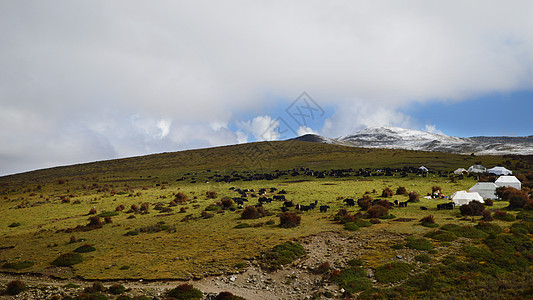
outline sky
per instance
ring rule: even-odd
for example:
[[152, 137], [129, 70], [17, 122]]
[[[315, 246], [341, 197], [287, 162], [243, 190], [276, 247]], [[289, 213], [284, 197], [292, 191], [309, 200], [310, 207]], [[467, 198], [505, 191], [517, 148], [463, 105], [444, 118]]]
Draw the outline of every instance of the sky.
[[370, 127], [389, 125], [459, 136], [533, 135], [533, 1], [201, 1], [59, 0], [53, 1], [0, 1], [0, 176], [48, 167], [156, 153], [234, 144], [264, 140], [279, 140], [307, 133], [315, 133], [334, 138]]

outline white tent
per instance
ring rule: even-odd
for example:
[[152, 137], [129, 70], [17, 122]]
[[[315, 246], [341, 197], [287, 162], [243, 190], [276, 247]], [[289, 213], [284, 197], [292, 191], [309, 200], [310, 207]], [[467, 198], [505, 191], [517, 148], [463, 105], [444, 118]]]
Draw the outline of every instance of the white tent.
[[497, 166], [487, 170], [488, 173], [496, 175], [512, 175], [512, 171], [509, 170], [504, 167], [501, 167]]
[[468, 172], [466, 169], [462, 168], [459, 168], [453, 172], [456, 175], [461, 175], [465, 173], [469, 173]]
[[484, 203], [483, 199], [477, 192], [457, 191], [452, 196], [452, 200], [455, 205], [455, 206], [459, 206], [463, 205], [468, 204], [472, 201], [477, 201], [483, 203]]
[[468, 170], [469, 173], [484, 173], [486, 172], [486, 168], [484, 166], [480, 165], [472, 165]]
[[497, 185], [491, 182], [479, 182], [469, 189], [469, 192], [476, 192], [484, 199], [497, 199], [496, 192]]
[[424, 172], [428, 172], [429, 171], [428, 168], [424, 167], [426, 166], [422, 166], [418, 168], [420, 170], [418, 171]]
[[495, 182], [496, 185], [500, 187], [511, 187], [521, 190], [521, 182], [514, 176], [500, 176]]

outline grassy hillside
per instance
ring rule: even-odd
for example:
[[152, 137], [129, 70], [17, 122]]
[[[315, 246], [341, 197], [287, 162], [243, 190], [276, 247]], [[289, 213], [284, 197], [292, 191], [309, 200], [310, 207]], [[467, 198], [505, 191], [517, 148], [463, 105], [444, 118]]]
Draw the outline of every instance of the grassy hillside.
[[[439, 186], [445, 195], [472, 187], [477, 178], [469, 177], [451, 181], [446, 172], [480, 162], [486, 166], [507, 165], [517, 171], [530, 171], [528, 164], [518, 158], [490, 156], [476, 157], [451, 154], [398, 150], [361, 149], [333, 145], [286, 141], [267, 143], [257, 143], [153, 155], [55, 168], [2, 177], [0, 181], [0, 264], [2, 271], [43, 273], [66, 278], [77, 276], [88, 279], [142, 278], [147, 279], [178, 278], [183, 280], [245, 269], [248, 260], [260, 257], [261, 253], [280, 243], [323, 232], [333, 231], [351, 234], [334, 217], [340, 209], [346, 208], [351, 215], [359, 212], [359, 207], [346, 207], [343, 198], [361, 198], [366, 192], [373, 198], [381, 198], [382, 189], [389, 188], [395, 192], [400, 185], [423, 196], [431, 192], [433, 186]], [[436, 205], [448, 201], [444, 199], [425, 199], [421, 197], [421, 201], [402, 208], [391, 209], [394, 218], [380, 220], [380, 224], [360, 228], [361, 235], [373, 235], [379, 232], [387, 232], [401, 238], [412, 235], [419, 237], [435, 229], [420, 226], [420, 218], [432, 214], [437, 224], [475, 225], [479, 218], [462, 218], [458, 210], [437, 210]], [[232, 187], [247, 190], [245, 206], [258, 204], [258, 191], [263, 188], [267, 190], [265, 197], [271, 197], [283, 190], [288, 201], [304, 205], [317, 201], [318, 205], [329, 205], [329, 210], [325, 213], [314, 210], [298, 213], [302, 218], [301, 225], [294, 228], [279, 228], [282, 200], [263, 204], [266, 215], [259, 219], [245, 220], [240, 217], [243, 209], [236, 204], [230, 209], [221, 209], [222, 198], [242, 197]], [[385, 262], [395, 260], [398, 253], [388, 247], [399, 241], [375, 238], [389, 250], [378, 248], [362, 253], [353, 253], [353, 258], [363, 259], [368, 268], [377, 268]], [[422, 165], [435, 172], [424, 176], [414, 173], [402, 174], [401, 170], [394, 170], [386, 175], [373, 169], [418, 167]], [[82, 260], [69, 267], [58, 265], [56, 258], [77, 250]], [[436, 242], [441, 248], [434, 258], [438, 261], [458, 248]], [[255, 173], [276, 175], [268, 180], [249, 180]], [[407, 201], [407, 195], [394, 195], [386, 201]], [[330, 172], [318, 179], [316, 173], [332, 169], [345, 169], [341, 172]], [[509, 203], [497, 201], [491, 209], [503, 209]], [[494, 223], [506, 228], [509, 223], [495, 219]], [[364, 177], [357, 171], [369, 167]], [[315, 170], [313, 174], [305, 174], [305, 168]], [[251, 226], [245, 228], [234, 228], [245, 223]], [[333, 262], [340, 267], [346, 262]], [[226, 183], [223, 178], [235, 180]]]

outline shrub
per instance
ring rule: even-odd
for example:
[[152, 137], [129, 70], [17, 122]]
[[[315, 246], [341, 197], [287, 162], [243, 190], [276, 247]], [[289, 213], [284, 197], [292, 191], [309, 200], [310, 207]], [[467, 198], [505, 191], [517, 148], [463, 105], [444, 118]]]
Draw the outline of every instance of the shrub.
[[89, 244], [85, 244], [75, 249], [74, 252], [79, 253], [86, 253], [94, 251], [97, 249]]
[[315, 273], [320, 274], [324, 274], [328, 272], [331, 268], [331, 267], [330, 263], [326, 261], [318, 265], [314, 270]]
[[360, 218], [356, 219], [355, 220], [355, 224], [360, 227], [371, 227], [372, 225], [373, 224], [369, 221], [366, 221], [362, 219], [358, 219]]
[[85, 288], [84, 291], [90, 293], [101, 292], [105, 291], [105, 287], [102, 282], [96, 281], [94, 282], [93, 283], [91, 287], [89, 287]]
[[456, 240], [458, 237], [454, 233], [446, 231], [438, 230], [437, 231], [429, 232], [425, 234], [425, 237], [428, 237], [437, 240], [446, 242], [450, 242]]
[[354, 216], [349, 214], [347, 210], [343, 208], [344, 209], [340, 209], [336, 215], [335, 214], [334, 220], [339, 222], [342, 224], [349, 222], [353, 222], [355, 221], [355, 217]]
[[259, 218], [259, 215], [257, 210], [256, 207], [252, 206], [248, 206], [242, 211], [241, 215], [241, 218], [244, 219], [255, 219]]
[[387, 208], [388, 209], [392, 208], [391, 207], [391, 203], [389, 201], [385, 200], [378, 200], [380, 201], [376, 201], [375, 205], [380, 205]]
[[216, 296], [212, 299], [217, 300], [245, 300], [245, 298], [238, 296], [234, 295], [230, 292], [224, 291], [226, 292], [221, 292]]
[[372, 284], [365, 271], [360, 267], [351, 267], [343, 270], [339, 272], [332, 272], [330, 279], [348, 292], [353, 293], [366, 290], [372, 287]]
[[373, 218], [368, 221], [372, 224], [381, 224], [381, 221], [380, 220], [376, 218]]
[[392, 190], [389, 188], [387, 187], [383, 189], [381, 197], [392, 197], [394, 194]]
[[493, 206], [494, 202], [492, 199], [485, 199], [484, 202], [486, 206]]
[[422, 226], [432, 228], [438, 227], [439, 225], [435, 223], [434, 216], [432, 215], [428, 215], [420, 220]]
[[10, 224], [9, 223], [8, 227], [12, 227], [11, 228], [20, 226], [22, 224], [19, 222], [14, 222]]
[[92, 207], [94, 208], [91, 208], [88, 214], [89, 215], [93, 215], [97, 213], [97, 212], [96, 208]]
[[396, 194], [399, 195], [404, 195], [408, 194], [408, 193], [405, 187], [401, 186], [399, 186], [396, 191]]
[[120, 205], [118, 205], [115, 209], [116, 212], [119, 212], [124, 210], [125, 208], [126, 207], [122, 204]]
[[80, 263], [84, 260], [81, 254], [77, 253], [65, 253], [63, 254], [62, 254], [53, 261], [52, 262], [53, 265], [58, 266], [69, 266]]
[[354, 259], [356, 258], [352, 259], [351, 259], [347, 261], [347, 265], [354, 267], [357, 266], [362, 266], [363, 264], [363, 260], [359, 259]]
[[409, 197], [408, 202], [412, 202], [415, 203], [420, 201], [418, 193], [417, 193], [413, 191], [409, 193]]
[[286, 228], [290, 228], [295, 227], [300, 225], [301, 221], [301, 216], [300, 216], [295, 213], [289, 212], [285, 212], [280, 215], [280, 227]]
[[19, 280], [12, 280], [14, 281], [10, 281], [7, 285], [6, 292], [8, 295], [13, 295], [11, 296], [17, 295], [22, 292], [26, 290], [27, 288], [24, 282], [23, 282]]
[[405, 247], [405, 245], [400, 243], [396, 244], [393, 245], [389, 247], [396, 250], [404, 249]]
[[413, 268], [411, 265], [403, 262], [392, 262], [381, 266], [376, 269], [375, 273], [375, 277], [378, 282], [383, 283], [392, 283], [407, 279], [409, 273]]
[[175, 199], [174, 201], [179, 204], [183, 204], [187, 202], [188, 199], [186, 194], [182, 192], [178, 192], [175, 197]]
[[482, 212], [482, 219], [480, 220], [487, 221], [493, 221], [493, 218], [490, 211], [485, 210], [485, 211]]
[[461, 226], [454, 224], [446, 224], [441, 227], [441, 231], [442, 230], [454, 233], [455, 235], [459, 237], [463, 237], [467, 238], [474, 239], [484, 238], [488, 236], [488, 234], [481, 230], [477, 228], [470, 226]]
[[205, 209], [205, 211], [217, 211], [221, 210], [221, 207], [215, 204], [212, 204], [208, 205]]
[[274, 247], [266, 253], [262, 262], [262, 266], [268, 269], [273, 270], [277, 269], [284, 265], [291, 263], [297, 259], [305, 255], [306, 252], [301, 244], [289, 241], [285, 243], [278, 245]]
[[416, 239], [411, 238], [407, 238], [407, 240], [406, 247], [417, 250], [426, 251], [432, 250], [433, 248], [433, 246], [430, 241], [424, 238]]
[[365, 199], [361, 199], [363, 200], [358, 201], [358, 205], [362, 211], [363, 210], [366, 211], [371, 205], [371, 201]]
[[493, 217], [500, 220], [507, 221], [515, 221], [516, 219], [513, 215], [509, 214], [506, 212], [498, 210], [497, 209], [494, 213]]
[[140, 211], [139, 207], [137, 206], [139, 205], [133, 204], [131, 206], [131, 212], [139, 213]]
[[523, 222], [516, 222], [511, 225], [510, 230], [511, 233], [517, 233], [524, 234], [533, 233], [533, 224], [528, 222], [529, 223]]
[[181, 300], [196, 299], [200, 299], [203, 297], [203, 293], [189, 284], [183, 284], [169, 291], [168, 292], [167, 294], [170, 298], [175, 299]]
[[344, 224], [344, 229], [350, 231], [357, 231], [359, 230], [359, 226], [354, 222], [348, 222]]
[[234, 206], [234, 202], [231, 198], [227, 197], [225, 197], [221, 199], [221, 203], [224, 208], [229, 208]]
[[498, 234], [502, 232], [503, 230], [501, 227], [496, 224], [491, 223], [489, 222], [481, 221], [474, 227], [481, 230], [489, 234]]
[[126, 289], [124, 286], [118, 283], [115, 283], [109, 287], [108, 292], [111, 294], [118, 295], [124, 293]]
[[481, 216], [483, 211], [485, 210], [485, 205], [482, 203], [478, 201], [472, 201], [468, 204], [460, 206], [460, 211], [463, 216]]
[[526, 194], [521, 191], [511, 187], [500, 187], [496, 189], [496, 193], [498, 197], [502, 199], [502, 200], [509, 201], [509, 207], [512, 208], [522, 208], [526, 205], [528, 201], [528, 198], [527, 194]]
[[143, 203], [142, 202], [140, 209], [141, 212], [148, 212], [149, 208], [149, 203], [147, 202]]
[[98, 215], [98, 216], [103, 218], [108, 217], [117, 216], [119, 213], [115, 211], [105, 211], [107, 212], [103, 212]]
[[419, 254], [414, 257], [415, 260], [423, 263], [429, 263], [427, 262], [431, 261], [431, 257], [427, 254]]
[[241, 224], [237, 224], [234, 228], [239, 229], [243, 228], [247, 228], [251, 227], [250, 224], [246, 223], [239, 223]]
[[88, 226], [99, 226], [103, 225], [99, 216], [93, 216], [89, 218], [89, 222]]
[[139, 234], [139, 232], [135, 230], [130, 230], [132, 231], [129, 231], [124, 235], [129, 236], [135, 236]]
[[440, 186], [432, 186], [432, 193], [434, 193], [438, 192], [438, 193], [442, 192], [442, 190]]
[[209, 199], [214, 199], [218, 197], [218, 196], [217, 192], [213, 191], [207, 191], [206, 193], [206, 197]]
[[369, 218], [379, 218], [388, 214], [388, 210], [386, 207], [379, 205], [373, 205], [367, 210], [367, 214]]
[[13, 269], [18, 270], [27, 268], [32, 267], [35, 263], [32, 261], [26, 260], [28, 261], [19, 261], [10, 263], [6, 263], [2, 265], [2, 268], [9, 269]]

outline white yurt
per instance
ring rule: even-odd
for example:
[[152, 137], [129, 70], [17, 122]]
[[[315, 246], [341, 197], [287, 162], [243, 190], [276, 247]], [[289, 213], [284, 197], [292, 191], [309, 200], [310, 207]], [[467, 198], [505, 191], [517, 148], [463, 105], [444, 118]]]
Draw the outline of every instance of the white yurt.
[[479, 182], [472, 186], [469, 190], [469, 192], [476, 192], [484, 199], [496, 199], [498, 198], [496, 194], [496, 189], [498, 186], [492, 182]]
[[461, 175], [469, 172], [465, 169], [463, 168], [460, 168], [456, 169], [453, 173], [456, 175]]
[[496, 185], [500, 187], [511, 187], [521, 190], [521, 182], [514, 176], [500, 176], [495, 182]]
[[480, 165], [472, 165], [468, 170], [469, 173], [485, 173], [487, 169], [484, 166]]
[[483, 203], [484, 203], [484, 201], [482, 197], [476, 192], [458, 191], [452, 195], [452, 200], [455, 205], [455, 206], [459, 206], [463, 205], [468, 204], [472, 201], [477, 201]]
[[491, 174], [498, 175], [512, 175], [512, 171], [509, 170], [504, 167], [496, 166], [490, 169], [487, 169], [487, 172]]
[[421, 172], [427, 172], [430, 170], [424, 166], [422, 166], [417, 169]]

